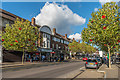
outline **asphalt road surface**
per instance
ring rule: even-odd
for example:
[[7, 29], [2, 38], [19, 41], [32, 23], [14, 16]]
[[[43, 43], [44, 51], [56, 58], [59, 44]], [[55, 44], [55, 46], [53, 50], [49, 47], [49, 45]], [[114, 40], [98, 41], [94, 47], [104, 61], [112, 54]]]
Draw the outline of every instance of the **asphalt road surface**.
[[53, 65], [45, 66], [37, 68], [25, 69], [24, 69], [17, 71], [11, 71], [3, 72], [2, 75], [3, 78], [69, 78], [73, 77], [77, 75], [80, 69], [80, 68], [84, 67], [84, 64], [86, 63], [79, 61], [81, 62], [64, 63], [66, 64]]

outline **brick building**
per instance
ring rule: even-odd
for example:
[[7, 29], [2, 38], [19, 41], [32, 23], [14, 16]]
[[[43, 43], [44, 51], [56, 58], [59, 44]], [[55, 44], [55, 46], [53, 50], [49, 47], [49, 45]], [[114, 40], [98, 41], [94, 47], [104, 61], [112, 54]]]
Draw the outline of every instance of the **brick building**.
[[[0, 30], [2, 31], [3, 29], [3, 32], [6, 26], [6, 24], [10, 24], [9, 25], [13, 24], [16, 19], [17, 18], [22, 19], [22, 18], [11, 13], [4, 10], [0, 9]], [[16, 52], [14, 53], [13, 51], [9, 51], [5, 50], [1, 45], [1, 54], [0, 55], [2, 56], [0, 56], [3, 60], [3, 62], [6, 61], [21, 61], [22, 52]], [[24, 18], [24, 20], [25, 20], [25, 19]]]
[[[64, 35], [66, 36], [61, 35], [57, 33], [55, 28], [53, 28], [53, 32], [50, 27], [46, 25], [42, 26], [35, 24], [35, 18], [32, 18], [31, 23], [32, 26], [37, 26], [39, 31], [39, 33], [38, 40], [36, 40], [37, 44], [38, 50], [37, 52], [28, 53], [27, 52], [25, 56], [27, 56], [33, 54], [35, 57], [36, 55], [39, 56], [39, 57], [41, 61], [41, 56], [43, 55], [45, 56], [47, 61], [50, 61], [50, 58], [53, 57], [53, 58], [55, 57], [59, 57], [60, 59], [63, 58], [61, 59], [66, 59], [66, 57], [70, 54], [68, 54], [69, 52], [68, 45], [71, 41], [72, 43], [72, 40], [68, 38], [67, 39], [67, 34]], [[22, 18], [11, 13], [4, 10], [0, 9], [0, 17], [2, 21], [0, 21], [1, 22], [0, 25], [1, 28], [0, 29], [3, 30], [4, 30], [4, 29], [6, 26], [6, 24], [11, 24], [9, 25], [13, 24], [16, 19], [17, 18], [22, 19]], [[1, 54], [3, 57], [3, 61], [21, 61], [22, 53], [23, 52], [12, 51], [8, 51], [4, 49], [5, 50], [1, 50], [3, 51], [3, 55]], [[23, 20], [25, 20], [24, 18]]]
[[68, 44], [73, 41], [67, 37], [67, 34], [64, 35], [66, 36], [61, 35], [56, 32], [56, 28], [53, 28], [53, 34], [51, 40], [52, 38], [51, 43], [51, 47], [53, 51], [52, 57], [53, 56], [57, 56], [63, 59], [66, 59], [69, 55], [69, 51]]
[[[68, 45], [71, 41], [72, 43], [72, 40], [68, 38], [67, 39], [67, 34], [64, 35], [66, 36], [61, 35], [57, 33], [55, 28], [54, 27], [52, 32], [50, 28], [51, 27], [49, 27], [45, 25], [40, 27], [39, 28], [39, 32], [38, 47], [38, 51], [40, 52], [40, 56], [44, 55], [45, 56], [47, 61], [50, 61], [50, 58], [53, 58], [58, 57], [60, 60], [62, 57], [63, 60], [66, 59], [67, 56], [69, 56], [69, 52]], [[30, 23], [32, 23], [36, 26], [40, 26], [38, 25], [36, 25], [35, 22], [35, 18], [32, 18], [32, 22]]]

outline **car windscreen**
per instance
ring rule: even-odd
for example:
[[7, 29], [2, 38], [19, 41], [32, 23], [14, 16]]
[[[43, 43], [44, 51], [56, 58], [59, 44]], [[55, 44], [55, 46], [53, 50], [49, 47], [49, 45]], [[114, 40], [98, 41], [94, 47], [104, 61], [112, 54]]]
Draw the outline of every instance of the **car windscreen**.
[[88, 62], [96, 62], [98, 61], [94, 60], [89, 59], [89, 60], [86, 61]]

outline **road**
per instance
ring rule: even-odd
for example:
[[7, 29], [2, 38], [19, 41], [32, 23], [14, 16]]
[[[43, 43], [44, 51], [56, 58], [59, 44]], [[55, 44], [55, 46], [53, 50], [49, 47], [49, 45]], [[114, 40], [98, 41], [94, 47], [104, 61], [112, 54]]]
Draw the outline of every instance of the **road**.
[[71, 78], [75, 76], [80, 72], [80, 68], [84, 67], [84, 62], [80, 61], [82, 62], [75, 62], [62, 64], [56, 65], [52, 65], [46, 66], [35, 68], [28, 69], [24, 69], [16, 71], [11, 71], [3, 72], [2, 77], [5, 78]]

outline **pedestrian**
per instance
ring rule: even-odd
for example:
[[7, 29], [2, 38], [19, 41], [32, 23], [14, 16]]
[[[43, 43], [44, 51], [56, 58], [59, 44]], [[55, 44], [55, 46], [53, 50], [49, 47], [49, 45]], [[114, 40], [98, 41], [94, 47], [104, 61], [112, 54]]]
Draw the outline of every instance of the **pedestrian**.
[[109, 69], [109, 59], [107, 59], [106, 64]]
[[44, 61], [44, 55], [42, 55], [42, 61]]
[[58, 57], [56, 57], [56, 62], [58, 62]]
[[50, 55], [50, 63], [52, 58]]
[[33, 57], [32, 55], [30, 61], [33, 62]]

